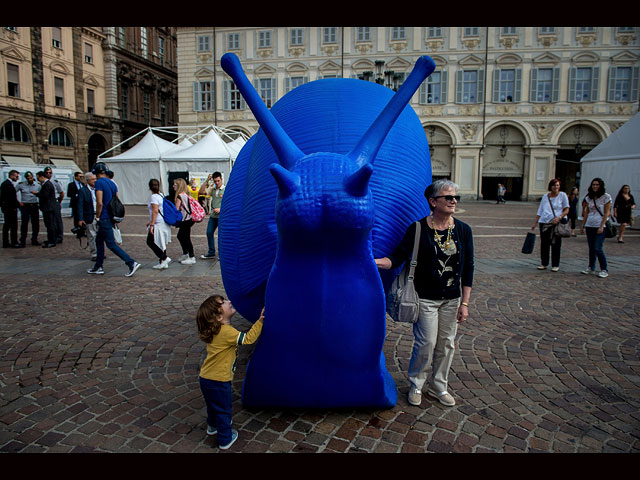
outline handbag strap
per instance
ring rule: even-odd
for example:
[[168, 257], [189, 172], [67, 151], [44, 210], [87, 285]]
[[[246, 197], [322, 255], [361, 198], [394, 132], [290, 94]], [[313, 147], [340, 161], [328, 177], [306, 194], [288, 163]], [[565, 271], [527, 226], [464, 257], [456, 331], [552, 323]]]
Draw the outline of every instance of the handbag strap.
[[412, 253], [409, 271], [408, 274], [408, 279], [413, 281], [414, 276], [415, 268], [417, 264], [417, 260], [421, 230], [421, 225], [420, 221], [415, 222], [416, 226], [416, 231], [414, 239], [414, 247]]
[[554, 216], [555, 217], [556, 217], [554, 209], [550, 198], [547, 193], [547, 197]]

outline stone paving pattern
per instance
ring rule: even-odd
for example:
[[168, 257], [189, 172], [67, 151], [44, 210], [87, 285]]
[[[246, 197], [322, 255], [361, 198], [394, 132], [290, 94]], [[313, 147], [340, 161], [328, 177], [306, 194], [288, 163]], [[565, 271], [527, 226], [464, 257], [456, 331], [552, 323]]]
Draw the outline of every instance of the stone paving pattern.
[[[458, 404], [451, 409], [425, 397], [418, 408], [405, 400], [409, 386], [406, 373], [413, 340], [410, 327], [389, 322], [384, 350], [388, 368], [396, 381], [400, 397], [394, 409], [278, 410], [244, 409], [239, 401], [244, 372], [252, 345], [242, 348], [234, 382], [233, 424], [240, 431], [238, 441], [226, 452], [217, 449], [215, 438], [206, 437], [205, 408], [196, 378], [206, 347], [197, 338], [194, 318], [199, 303], [213, 293], [225, 294], [217, 261], [204, 261], [206, 221], [193, 228], [197, 265], [185, 266], [173, 262], [168, 270], [153, 271], [154, 258], [145, 243], [146, 206], [129, 207], [123, 224], [124, 247], [143, 266], [134, 277], [125, 278], [126, 266], [108, 250], [104, 277], [85, 274], [91, 263], [76, 239], [69, 234], [70, 219], [65, 219], [65, 243], [49, 250], [29, 245], [24, 249], [0, 249], [0, 452], [203, 452], [233, 453], [233, 452], [638, 452], [640, 450], [640, 235], [636, 229], [628, 232], [625, 245], [608, 239], [604, 248], [610, 262], [610, 278], [586, 276], [579, 273], [586, 266], [587, 240], [582, 236], [564, 240], [560, 272], [539, 271], [539, 240], [533, 256], [519, 253], [527, 229], [531, 227], [538, 204], [511, 202], [496, 206], [493, 202], [461, 202], [458, 217], [472, 226], [477, 256], [469, 319], [459, 329], [449, 387]], [[181, 253], [176, 239], [170, 244], [169, 255], [176, 260]], [[240, 316], [233, 321], [238, 329], [249, 329], [250, 323]]]

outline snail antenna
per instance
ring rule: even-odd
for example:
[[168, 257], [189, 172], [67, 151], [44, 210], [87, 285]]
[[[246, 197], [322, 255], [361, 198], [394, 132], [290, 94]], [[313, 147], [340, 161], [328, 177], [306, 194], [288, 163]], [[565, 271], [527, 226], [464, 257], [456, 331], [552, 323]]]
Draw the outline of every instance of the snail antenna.
[[298, 159], [302, 158], [304, 154], [295, 144], [287, 134], [266, 106], [245, 74], [238, 58], [234, 53], [227, 53], [221, 57], [221, 65], [223, 70], [231, 77], [243, 96], [257, 120], [270, 142], [282, 166], [288, 169], [292, 168]]
[[358, 166], [367, 163], [372, 163], [387, 135], [401, 113], [421, 84], [435, 69], [435, 63], [431, 57], [425, 55], [418, 59], [414, 68], [402, 85], [363, 136], [348, 156], [354, 160]]

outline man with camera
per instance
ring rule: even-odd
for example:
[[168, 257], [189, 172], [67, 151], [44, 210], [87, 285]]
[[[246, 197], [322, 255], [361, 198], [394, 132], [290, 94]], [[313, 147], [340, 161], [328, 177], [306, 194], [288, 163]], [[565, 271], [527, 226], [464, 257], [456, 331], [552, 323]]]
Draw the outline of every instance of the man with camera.
[[97, 234], [95, 219], [96, 200], [95, 189], [96, 176], [91, 172], [87, 172], [84, 176], [86, 184], [79, 189], [76, 206], [77, 210], [77, 218], [78, 226], [71, 230], [80, 238], [86, 235], [92, 261], [96, 262], [97, 258], [96, 238]]

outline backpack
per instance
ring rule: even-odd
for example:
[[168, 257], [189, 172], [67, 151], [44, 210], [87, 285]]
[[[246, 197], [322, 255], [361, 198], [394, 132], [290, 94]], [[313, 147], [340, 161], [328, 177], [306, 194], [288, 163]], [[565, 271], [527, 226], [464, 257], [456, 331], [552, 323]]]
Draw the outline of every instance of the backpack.
[[182, 221], [182, 213], [178, 210], [173, 202], [168, 198], [164, 196], [163, 201], [162, 207], [163, 212], [159, 212], [162, 216], [165, 222], [169, 225], [174, 226], [178, 226]]
[[188, 213], [190, 214], [190, 219], [197, 223], [201, 222], [204, 218], [206, 214], [204, 208], [200, 205], [198, 201], [194, 199], [191, 195], [188, 195], [189, 203]]
[[420, 222], [416, 222], [416, 231], [412, 256], [410, 262], [406, 263], [402, 270], [394, 280], [386, 296], [386, 311], [393, 320], [397, 322], [416, 323], [419, 317], [420, 306], [419, 303], [419, 298], [415, 290], [413, 281], [415, 268], [417, 264], [417, 253], [419, 246], [421, 227]]
[[115, 192], [112, 192], [113, 194], [107, 206], [107, 210], [110, 217], [113, 222], [118, 223], [123, 222], [125, 215], [125, 207], [119, 199], [117, 195], [117, 189], [115, 189]]

